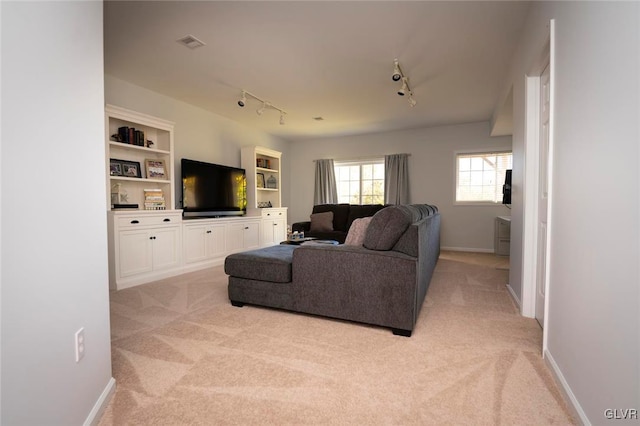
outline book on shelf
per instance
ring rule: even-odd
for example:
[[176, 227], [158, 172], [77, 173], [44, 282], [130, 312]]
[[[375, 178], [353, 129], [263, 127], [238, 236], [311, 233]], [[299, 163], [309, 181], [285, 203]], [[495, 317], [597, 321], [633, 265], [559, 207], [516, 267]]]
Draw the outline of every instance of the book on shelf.
[[165, 210], [166, 208], [165, 201], [163, 193], [161, 189], [144, 189], [145, 199], [145, 210]]

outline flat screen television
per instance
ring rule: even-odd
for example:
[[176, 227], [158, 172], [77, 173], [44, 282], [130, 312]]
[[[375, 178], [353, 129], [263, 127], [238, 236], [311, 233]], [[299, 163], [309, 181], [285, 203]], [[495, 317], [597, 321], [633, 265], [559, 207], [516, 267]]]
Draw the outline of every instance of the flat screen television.
[[244, 169], [186, 159], [181, 159], [183, 217], [188, 218], [234, 216], [241, 216], [246, 214], [247, 201], [246, 196], [246, 175]]
[[503, 186], [503, 197], [502, 204], [509, 205], [511, 204], [511, 193], [512, 175], [512, 171], [513, 170], [510, 169], [506, 170], [505, 178], [505, 182]]

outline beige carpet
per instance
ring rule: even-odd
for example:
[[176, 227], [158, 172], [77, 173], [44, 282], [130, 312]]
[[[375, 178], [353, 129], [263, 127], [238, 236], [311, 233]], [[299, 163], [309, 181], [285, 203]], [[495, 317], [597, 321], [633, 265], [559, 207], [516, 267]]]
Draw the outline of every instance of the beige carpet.
[[542, 333], [535, 320], [520, 317], [506, 289], [507, 271], [499, 265], [484, 266], [475, 261], [458, 262], [452, 254], [442, 254], [412, 338], [395, 336], [387, 329], [256, 307], [234, 308], [227, 302], [226, 276], [220, 267], [112, 293], [111, 306], [113, 373], [117, 383], [116, 393], [101, 420], [100, 425], [264, 424], [519, 425], [573, 424], [567, 407], [540, 355]]

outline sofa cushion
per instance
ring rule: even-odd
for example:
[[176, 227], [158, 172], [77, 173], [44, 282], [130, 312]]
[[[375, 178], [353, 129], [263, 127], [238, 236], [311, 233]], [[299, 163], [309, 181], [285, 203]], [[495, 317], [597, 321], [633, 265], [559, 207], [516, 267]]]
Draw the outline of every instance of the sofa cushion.
[[338, 231], [347, 232], [347, 222], [350, 208], [349, 204], [344, 203], [342, 204], [329, 204], [315, 205], [313, 208], [312, 213], [320, 213], [329, 211], [333, 212], [334, 216], [333, 221], [333, 230]]
[[334, 230], [333, 224], [333, 220], [334, 216], [333, 212], [329, 211], [330, 212], [317, 213], [311, 214], [310, 217], [311, 224], [310, 225], [310, 232], [328, 232]]
[[377, 212], [372, 218], [365, 235], [363, 246], [368, 249], [384, 251], [391, 250], [399, 239], [409, 226], [412, 218], [402, 206], [389, 206]]
[[224, 268], [226, 274], [232, 276], [247, 279], [283, 283], [287, 283], [292, 281], [292, 261], [293, 251], [299, 246], [293, 245], [277, 245], [275, 246], [232, 254], [226, 257]]
[[362, 217], [354, 220], [350, 227], [346, 238], [344, 244], [348, 245], [361, 246], [363, 245], [365, 235], [368, 227], [373, 217]]
[[347, 229], [350, 229], [354, 220], [366, 217], [370, 217], [386, 206], [379, 204], [373, 204], [371, 205], [350, 205], [349, 213], [347, 223]]

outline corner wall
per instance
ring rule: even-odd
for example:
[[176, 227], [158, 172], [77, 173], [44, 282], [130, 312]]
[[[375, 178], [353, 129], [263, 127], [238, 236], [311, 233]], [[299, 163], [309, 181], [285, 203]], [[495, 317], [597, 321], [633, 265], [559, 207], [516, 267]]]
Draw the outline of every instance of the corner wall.
[[494, 252], [494, 220], [496, 216], [509, 215], [511, 211], [503, 205], [487, 206], [470, 206], [454, 205], [455, 181], [455, 151], [511, 150], [511, 136], [490, 137], [489, 122], [475, 123], [342, 137], [294, 142], [291, 147], [291, 186], [289, 218], [290, 223], [308, 220], [313, 206], [313, 194], [316, 159], [331, 158], [340, 160], [356, 158], [381, 156], [398, 153], [410, 153], [409, 164], [411, 202], [437, 205], [442, 215], [441, 247], [446, 248]]
[[510, 284], [518, 295], [522, 296], [522, 231], [527, 212], [522, 195], [525, 143], [524, 78], [542, 51], [549, 30], [548, 21], [555, 18], [555, 115], [553, 181], [553, 199], [551, 213], [549, 283], [547, 321], [547, 356], [584, 424], [605, 424], [605, 409], [640, 409], [640, 273], [638, 268], [640, 233], [639, 119], [640, 115], [640, 2], [533, 2], [522, 39], [514, 57], [509, 81], [505, 82], [504, 93], [513, 83], [514, 105], [514, 178], [511, 268]]
[[[78, 425], [94, 419], [98, 408], [112, 388], [107, 261], [106, 201], [105, 195], [102, 2], [2, 2], [2, 157], [1, 161], [2, 247], [1, 369], [2, 407], [0, 422], [5, 425], [28, 425], [43, 424]], [[76, 364], [74, 335], [82, 326], [85, 330], [86, 348], [84, 359]]]

